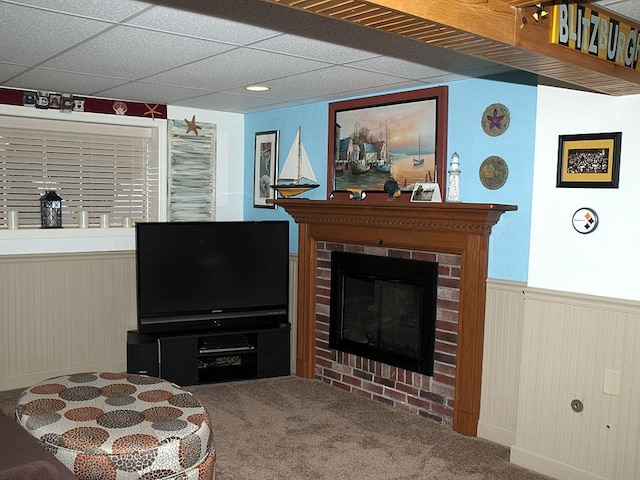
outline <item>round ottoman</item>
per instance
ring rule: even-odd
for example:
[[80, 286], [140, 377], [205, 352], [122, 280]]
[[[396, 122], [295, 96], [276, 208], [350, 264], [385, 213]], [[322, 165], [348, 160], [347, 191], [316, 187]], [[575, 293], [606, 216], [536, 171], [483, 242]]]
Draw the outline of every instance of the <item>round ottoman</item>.
[[209, 416], [199, 400], [189, 392], [173, 384], [158, 378], [135, 374], [119, 373], [84, 373], [53, 378], [25, 390], [20, 396], [16, 410], [18, 421], [81, 480], [175, 479], [186, 480], [212, 480], [215, 476], [215, 451], [211, 449], [212, 431]]

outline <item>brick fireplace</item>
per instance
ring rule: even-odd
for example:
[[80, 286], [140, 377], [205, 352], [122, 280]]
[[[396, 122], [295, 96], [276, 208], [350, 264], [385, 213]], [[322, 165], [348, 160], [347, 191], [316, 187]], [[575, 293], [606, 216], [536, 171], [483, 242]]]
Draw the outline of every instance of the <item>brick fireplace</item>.
[[[349, 244], [317, 242], [317, 259], [315, 343], [315, 377], [335, 386], [372, 399], [422, 415], [443, 423], [451, 424], [453, 419], [455, 374], [458, 323], [460, 266], [460, 255]], [[336, 250], [378, 256], [438, 262], [438, 281], [433, 375], [425, 375], [351, 354], [329, 349], [329, 319], [331, 252]]]
[[[354, 393], [375, 395], [387, 389], [386, 401], [453, 424], [453, 429], [465, 435], [475, 436], [479, 417], [484, 319], [489, 234], [503, 212], [517, 210], [515, 205], [453, 203], [355, 202], [336, 200], [275, 200], [299, 224], [297, 341], [296, 374], [304, 378], [321, 378], [324, 371], [330, 378], [324, 379], [350, 389], [361, 380], [376, 379], [368, 388], [354, 388]], [[458, 285], [458, 290], [450, 289], [438, 293], [438, 321], [440, 325], [437, 369], [431, 378], [381, 364], [363, 366], [366, 359], [326, 349], [323, 321], [328, 307], [318, 300], [318, 288], [322, 288], [322, 271], [317, 271], [332, 244], [380, 255], [394, 254], [439, 257], [454, 273], [447, 281]], [[454, 310], [457, 296], [457, 316]]]

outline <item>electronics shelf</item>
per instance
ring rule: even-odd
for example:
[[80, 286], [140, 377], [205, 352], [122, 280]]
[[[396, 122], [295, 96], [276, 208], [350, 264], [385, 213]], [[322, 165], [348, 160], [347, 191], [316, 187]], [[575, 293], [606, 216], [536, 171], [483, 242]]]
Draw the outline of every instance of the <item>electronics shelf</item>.
[[134, 330], [127, 332], [127, 372], [155, 375], [179, 385], [190, 385], [246, 379], [271, 377], [288, 375], [290, 371], [290, 324], [285, 322], [271, 328], [194, 332], [179, 334], [141, 334]]

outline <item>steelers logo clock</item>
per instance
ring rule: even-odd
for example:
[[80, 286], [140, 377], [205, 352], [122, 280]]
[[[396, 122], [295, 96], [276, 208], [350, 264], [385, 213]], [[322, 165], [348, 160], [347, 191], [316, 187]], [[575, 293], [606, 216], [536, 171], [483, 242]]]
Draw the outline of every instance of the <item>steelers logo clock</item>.
[[584, 207], [575, 211], [572, 217], [572, 223], [573, 227], [578, 233], [583, 234], [589, 234], [596, 230], [599, 223], [598, 215], [593, 209]]

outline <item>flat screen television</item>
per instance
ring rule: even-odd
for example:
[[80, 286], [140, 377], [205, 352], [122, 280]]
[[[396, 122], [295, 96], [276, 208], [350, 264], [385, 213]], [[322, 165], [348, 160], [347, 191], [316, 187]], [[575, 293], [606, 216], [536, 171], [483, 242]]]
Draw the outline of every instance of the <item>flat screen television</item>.
[[289, 224], [285, 221], [194, 222], [138, 223], [136, 228], [137, 319], [139, 333], [161, 333], [187, 331], [204, 331], [218, 329], [255, 328], [274, 326], [287, 321], [289, 285]]

